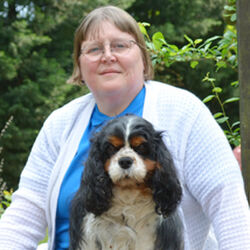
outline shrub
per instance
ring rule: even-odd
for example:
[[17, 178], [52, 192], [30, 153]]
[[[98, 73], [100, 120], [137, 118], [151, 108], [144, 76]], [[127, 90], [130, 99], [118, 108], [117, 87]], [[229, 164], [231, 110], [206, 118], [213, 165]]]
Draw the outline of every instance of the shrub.
[[[7, 188], [6, 184], [1, 176], [0, 177], [0, 218], [6, 208], [10, 205], [11, 201], [12, 192], [13, 192], [12, 190], [8, 191], [6, 190]], [[3, 136], [6, 130], [9, 126], [11, 123], [13, 119], [12, 115], [6, 123], [3, 129], [1, 130], [0, 135], [0, 141]], [[0, 160], [0, 174], [1, 174], [3, 167], [4, 163], [4, 159], [2, 157]], [[4, 147], [0, 146], [0, 155]]]
[[[151, 37], [148, 35], [147, 28], [151, 25], [147, 23], [139, 23], [140, 28], [145, 37], [147, 47], [151, 55], [151, 58], [156, 71], [168, 68], [174, 64], [184, 62], [188, 62], [191, 68], [194, 69], [198, 66], [200, 62], [205, 60], [214, 62], [213, 76], [211, 76], [211, 72], [207, 72], [202, 81], [204, 83], [208, 83], [212, 91], [203, 100], [204, 104], [213, 100], [217, 102], [219, 110], [214, 113], [214, 117], [221, 126], [230, 144], [234, 147], [240, 145], [240, 124], [239, 120], [235, 121], [227, 114], [227, 107], [230, 103], [239, 102], [239, 96], [232, 96], [224, 99], [223, 93], [226, 89], [231, 88], [235, 89], [239, 86], [239, 82], [237, 80], [227, 84], [226, 86], [220, 86], [216, 78], [219, 71], [227, 70], [230, 69], [237, 72], [238, 63], [237, 58], [237, 39], [235, 26], [231, 24], [235, 23], [236, 17], [236, 0], [230, 0], [226, 6], [224, 15], [226, 20], [230, 20], [230, 24], [226, 26], [223, 36], [214, 36], [209, 38], [204, 41], [200, 38], [193, 40], [189, 37], [185, 35], [184, 36], [187, 42], [185, 45], [180, 48], [177, 45], [168, 43], [167, 41], [161, 32], [156, 32]], [[229, 93], [236, 93], [234, 90]]]

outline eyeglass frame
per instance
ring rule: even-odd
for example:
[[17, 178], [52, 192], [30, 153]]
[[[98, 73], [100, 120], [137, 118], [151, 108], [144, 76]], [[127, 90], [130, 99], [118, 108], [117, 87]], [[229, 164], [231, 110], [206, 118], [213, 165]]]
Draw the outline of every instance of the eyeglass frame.
[[[116, 39], [108, 43], [110, 52], [113, 54], [119, 55], [119, 52], [116, 52], [112, 51], [112, 47], [111, 46], [112, 42], [118, 41], [116, 42], [123, 41], [129, 42], [130, 46], [130, 47], [127, 48], [130, 50], [132, 46], [130, 45], [134, 44], [140, 47], [140, 45], [134, 40], [118, 39]], [[97, 59], [97, 60], [101, 58], [104, 55], [105, 51], [105, 44], [97, 41], [94, 43], [92, 44], [101, 44], [101, 49], [102, 47], [100, 54], [93, 56], [99, 57], [101, 57]], [[83, 55], [84, 55], [88, 56], [89, 54], [84, 53], [84, 50], [86, 50], [86, 47], [84, 47], [80, 49], [80, 56]]]

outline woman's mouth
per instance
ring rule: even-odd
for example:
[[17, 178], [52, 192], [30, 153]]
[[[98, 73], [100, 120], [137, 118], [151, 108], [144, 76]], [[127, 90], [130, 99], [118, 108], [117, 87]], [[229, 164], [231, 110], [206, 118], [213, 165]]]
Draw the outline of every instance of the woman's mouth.
[[105, 70], [100, 73], [100, 75], [106, 75], [117, 74], [121, 73], [119, 71], [110, 69], [111, 70]]

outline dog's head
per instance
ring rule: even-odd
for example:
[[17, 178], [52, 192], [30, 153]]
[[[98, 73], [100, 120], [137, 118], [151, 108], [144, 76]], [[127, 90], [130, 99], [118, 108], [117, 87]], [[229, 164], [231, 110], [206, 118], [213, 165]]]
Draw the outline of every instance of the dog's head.
[[148, 182], [149, 178], [157, 168], [160, 168], [157, 154], [158, 148], [161, 143], [160, 133], [155, 131], [150, 123], [140, 117], [129, 115], [113, 120], [107, 124], [95, 139], [96, 143], [99, 147], [101, 156], [100, 155], [101, 160], [104, 164], [104, 169], [108, 174], [113, 184], [126, 188], [133, 188], [133, 186], [139, 186]]
[[88, 212], [92, 212], [96, 215], [100, 215], [110, 207], [112, 196], [112, 189], [116, 186], [123, 188], [135, 188], [139, 189], [143, 192], [151, 192], [156, 205], [156, 212], [164, 216], [168, 215], [174, 211], [179, 203], [181, 198], [181, 187], [177, 177], [171, 156], [161, 138], [161, 132], [156, 131], [148, 121], [137, 116], [131, 115], [127, 115], [110, 121], [93, 137], [91, 147], [87, 161], [86, 161], [80, 189], [77, 195], [80, 200], [82, 200], [82, 204]]

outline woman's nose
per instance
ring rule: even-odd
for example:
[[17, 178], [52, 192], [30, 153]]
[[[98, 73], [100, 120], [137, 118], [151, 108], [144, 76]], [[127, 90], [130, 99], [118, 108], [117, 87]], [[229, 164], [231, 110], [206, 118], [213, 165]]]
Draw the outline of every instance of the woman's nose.
[[115, 61], [116, 59], [116, 58], [112, 52], [111, 47], [108, 45], [104, 47], [103, 50], [102, 56], [101, 60], [104, 61]]

